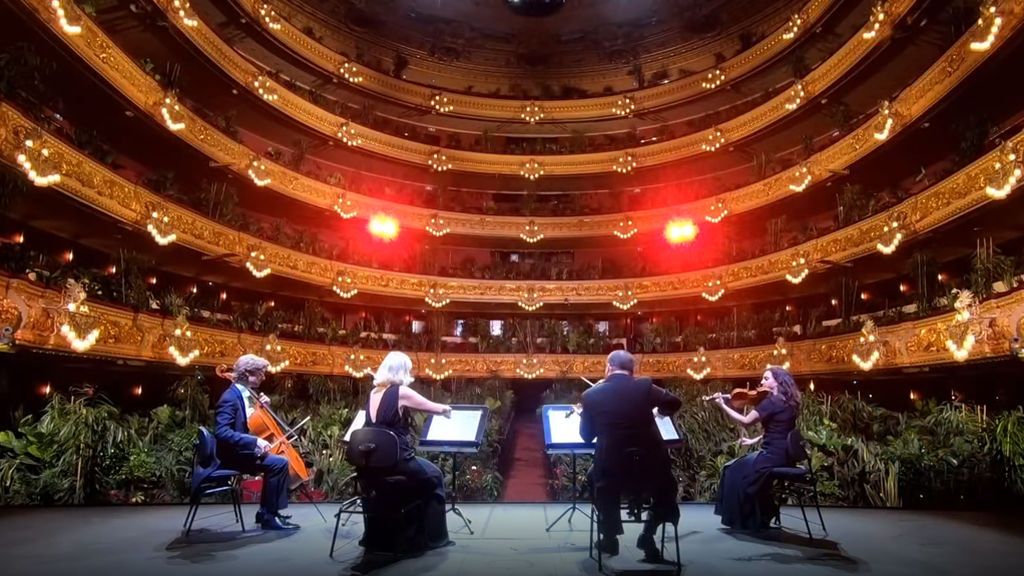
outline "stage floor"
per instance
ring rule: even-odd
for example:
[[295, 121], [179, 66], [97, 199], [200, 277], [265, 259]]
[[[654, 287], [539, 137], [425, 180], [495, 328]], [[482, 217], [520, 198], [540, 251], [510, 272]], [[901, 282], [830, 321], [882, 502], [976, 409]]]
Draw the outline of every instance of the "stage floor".
[[[28, 574], [62, 574], [276, 576], [345, 575], [361, 558], [359, 516], [340, 531], [335, 560], [328, 558], [336, 505], [320, 505], [329, 522], [325, 524], [310, 504], [295, 504], [289, 509], [304, 528], [296, 533], [262, 532], [251, 527], [255, 506], [244, 506], [249, 529], [241, 534], [226, 505], [203, 506], [188, 540], [181, 532], [185, 506], [23, 509], [0, 510], [0, 572], [9, 576]], [[977, 513], [949, 513], [829, 508], [823, 511], [829, 536], [811, 541], [795, 530], [804, 528], [797, 509], [784, 509], [783, 523], [788, 529], [759, 535], [731, 533], [722, 528], [709, 505], [683, 505], [679, 534], [685, 575], [714, 575], [887, 574], [1013, 574], [1024, 564], [1024, 522]], [[449, 513], [449, 529], [457, 545], [373, 570], [381, 576], [416, 574], [456, 575], [487, 574], [526, 576], [557, 574], [597, 574], [596, 564], [588, 558], [588, 521], [577, 514], [571, 528], [564, 519], [549, 532], [544, 529], [566, 506], [564, 504], [467, 504], [460, 507], [473, 522], [474, 535], [469, 535], [459, 518]], [[629, 570], [646, 567], [633, 561], [641, 555], [632, 547], [640, 526], [626, 525], [626, 536], [619, 539], [622, 550], [611, 566]]]

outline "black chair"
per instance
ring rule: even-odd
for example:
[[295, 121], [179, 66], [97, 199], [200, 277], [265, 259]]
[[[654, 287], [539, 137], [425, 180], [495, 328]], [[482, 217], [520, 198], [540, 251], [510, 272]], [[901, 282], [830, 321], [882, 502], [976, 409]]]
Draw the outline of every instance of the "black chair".
[[[352, 482], [357, 496], [342, 504], [335, 516], [336, 522], [329, 556], [333, 558], [342, 513], [361, 515], [364, 519], [364, 536], [361, 542], [373, 553], [403, 555], [408, 549], [422, 548], [419, 523], [407, 521], [411, 512], [420, 507], [422, 503], [410, 480], [404, 476], [396, 474], [394, 470], [399, 460], [399, 441], [396, 435], [389, 430], [378, 428], [364, 428], [353, 431], [346, 450], [346, 460], [355, 467], [356, 472], [345, 481]], [[392, 539], [393, 548], [382, 548], [374, 545], [372, 532], [377, 520], [384, 520], [389, 530], [396, 534], [406, 535], [413, 530], [419, 537], [404, 537]], [[359, 511], [353, 510], [358, 505]]]
[[197, 514], [199, 505], [204, 497], [226, 491], [230, 491], [236, 522], [240, 523], [244, 533], [245, 527], [241, 507], [241, 472], [234, 470], [222, 468], [216, 454], [216, 440], [207, 428], [200, 426], [194, 449], [191, 481], [190, 504], [183, 527], [185, 531], [185, 536], [189, 535], [193, 523]]
[[[645, 452], [637, 448], [631, 448], [624, 451], [633, 469], [626, 476], [626, 481], [622, 487], [620, 513], [625, 512], [627, 517], [621, 521], [625, 524], [644, 524], [644, 514], [650, 513], [653, 502], [649, 492], [647, 476], [642, 472], [647, 469], [644, 462]], [[592, 496], [590, 531], [590, 558], [597, 561], [599, 573], [603, 573], [603, 558], [600, 550], [601, 536], [600, 529], [600, 514], [596, 505], [598, 486], [594, 485], [591, 492]], [[675, 545], [675, 561], [671, 562], [675, 567], [675, 574], [680, 575], [682, 567], [677, 523], [667, 521], [662, 523], [660, 543], [662, 557], [664, 557], [667, 525], [672, 525]]]
[[[780, 505], [791, 498], [795, 500], [799, 506], [804, 519], [809, 539], [814, 539], [805, 509], [805, 498], [810, 496], [817, 511], [821, 528], [827, 534], [820, 507], [817, 489], [817, 480], [805, 441], [799, 429], [794, 429], [787, 437], [788, 444], [787, 449], [790, 460], [797, 465], [790, 467], [779, 467], [771, 469], [769, 476], [773, 483], [773, 492]], [[780, 511], [775, 514], [775, 524], [781, 527], [781, 506]]]

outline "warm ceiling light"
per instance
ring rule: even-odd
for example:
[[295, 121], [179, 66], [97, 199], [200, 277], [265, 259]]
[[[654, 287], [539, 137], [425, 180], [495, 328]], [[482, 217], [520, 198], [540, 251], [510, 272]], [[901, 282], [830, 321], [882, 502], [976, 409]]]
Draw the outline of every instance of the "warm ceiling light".
[[719, 223], [727, 216], [729, 212], [723, 200], [719, 199], [709, 207], [709, 213], [705, 215], [705, 220], [711, 223], [715, 224]]
[[529, 180], [534, 181], [544, 174], [544, 170], [543, 165], [536, 160], [531, 158], [521, 166], [520, 174]]
[[348, 355], [343, 369], [352, 376], [357, 378], [373, 374], [375, 370], [373, 366], [367, 360], [364, 354], [353, 352]]
[[985, 192], [990, 197], [997, 200], [1005, 199], [1019, 182], [1022, 175], [1021, 163], [1015, 149], [1008, 141], [1000, 146], [992, 166], [992, 171], [986, 182]]
[[272, 82], [269, 78], [261, 74], [256, 77], [253, 81], [253, 85], [256, 91], [265, 101], [274, 102], [278, 100], [279, 95]]
[[612, 106], [612, 112], [617, 115], [622, 116], [630, 116], [636, 111], [636, 104], [632, 96], [624, 95], [617, 99], [616, 103]]
[[166, 246], [172, 243], [176, 240], [176, 235], [170, 227], [170, 219], [168, 215], [156, 210], [152, 210], [147, 225], [147, 230], [158, 245], [162, 246]]
[[347, 196], [347, 192], [341, 192], [333, 207], [334, 211], [340, 215], [343, 219], [350, 219], [356, 216], [358, 212], [353, 202]]
[[874, 124], [875, 130], [873, 137], [877, 140], [882, 141], [888, 138], [891, 133], [895, 120], [890, 102], [884, 99], [879, 106], [879, 115]]
[[362, 139], [355, 126], [351, 122], [345, 121], [340, 127], [337, 133], [337, 137], [343, 141], [346, 144], [350, 146], [357, 146], [362, 143]]
[[521, 376], [528, 379], [532, 379], [541, 375], [544, 371], [539, 359], [529, 356], [520, 361], [518, 366], [516, 368], [516, 372]]
[[886, 18], [886, 14], [887, 2], [879, 1], [873, 5], [871, 15], [867, 25], [867, 29], [862, 34], [862, 38], [866, 40], [873, 40], [878, 36], [880, 29]]
[[723, 131], [717, 127], [713, 127], [708, 133], [701, 145], [702, 149], [707, 152], [713, 152], [720, 148], [726, 141]]
[[249, 165], [248, 174], [254, 183], [259, 187], [263, 187], [271, 183], [267, 168], [265, 164], [261, 158], [257, 156], [252, 159]]
[[184, 367], [189, 365], [201, 354], [198, 346], [193, 340], [193, 335], [187, 322], [183, 318], [178, 320], [178, 325], [175, 329], [170, 339], [171, 343], [168, 347], [168, 352], [178, 366]]
[[347, 81], [354, 84], [362, 82], [364, 79], [356, 64], [350, 61], [347, 61], [338, 69], [343, 78]]
[[717, 302], [725, 293], [725, 288], [720, 278], [714, 278], [705, 283], [705, 289], [701, 294], [703, 298], [710, 302]]
[[701, 86], [706, 89], [713, 89], [718, 87], [725, 81], [726, 77], [725, 73], [719, 68], [715, 68], [707, 74], [706, 78], [701, 82]]
[[616, 296], [612, 303], [616, 307], [622, 310], [627, 310], [638, 302], [632, 286], [627, 284], [617, 291]]
[[54, 13], [60, 27], [63, 32], [69, 35], [79, 35], [82, 31], [82, 27], [79, 25], [72, 25], [67, 18], [67, 14], [63, 6], [64, 2], [61, 0], [51, 0], [50, 6]]
[[266, 258], [264, 254], [256, 249], [250, 252], [249, 257], [245, 263], [245, 266], [255, 278], [262, 279], [271, 273], [272, 269], [266, 262]]
[[878, 344], [875, 323], [870, 319], [866, 319], [862, 328], [861, 333], [858, 341], [857, 350], [851, 354], [851, 360], [862, 370], [866, 372], [871, 370], [881, 358], [881, 348]]
[[686, 369], [686, 371], [694, 380], [699, 381], [705, 378], [711, 372], [711, 366], [707, 359], [704, 347], [700, 346], [696, 352], [695, 356], [691, 357], [690, 364]]
[[428, 157], [428, 164], [433, 172], [443, 172], [452, 168], [452, 164], [448, 159], [445, 153], [441, 150], [437, 150]]
[[628, 239], [637, 233], [638, 229], [631, 218], [627, 216], [620, 220], [616, 228], [612, 233], [621, 239]]
[[437, 113], [447, 113], [453, 110], [454, 107], [449, 98], [441, 92], [437, 92], [432, 95], [429, 101], [431, 108]]
[[998, 15], [996, 7], [993, 3], [989, 3], [981, 9], [981, 15], [977, 23], [978, 27], [984, 32], [988, 34], [983, 41], [975, 41], [970, 44], [970, 50], [977, 52], [983, 52], [989, 50], [993, 44], [999, 32], [1003, 22], [1002, 17]]
[[789, 185], [789, 190], [796, 192], [802, 192], [810, 185], [812, 178], [808, 163], [804, 162], [794, 171], [793, 180]]
[[789, 272], [786, 273], [786, 280], [795, 285], [800, 283], [809, 275], [809, 268], [807, 265], [805, 257], [801, 256], [791, 261], [791, 267]]
[[179, 131], [185, 128], [184, 116], [179, 103], [175, 94], [171, 93], [167, 93], [164, 98], [160, 109], [161, 115], [167, 128], [173, 132]]
[[[264, 347], [264, 352], [263, 357], [270, 361], [270, 365], [267, 367], [267, 371], [273, 374], [279, 373], [290, 365], [290, 361], [287, 357], [287, 353], [279, 342], [276, 334], [271, 334], [268, 339], [268, 343]], [[275, 362], [276, 359], [280, 359]]]
[[544, 118], [544, 112], [542, 106], [532, 101], [523, 106], [523, 109], [520, 114], [522, 119], [532, 124]]
[[784, 106], [788, 111], [792, 111], [799, 107], [806, 97], [806, 92], [803, 84], [801, 80], [796, 80], [793, 85], [789, 90], [787, 94], [787, 100], [784, 104]]
[[191, 8], [189, 0], [173, 0], [172, 4], [183, 24], [187, 27], [198, 27], [199, 22], [195, 14]]
[[525, 287], [517, 302], [520, 307], [527, 311], [535, 311], [544, 305], [544, 303], [541, 299], [539, 292], [536, 287]]
[[619, 156], [613, 167], [614, 170], [622, 174], [629, 174], [636, 168], [637, 164], [635, 155], [631, 152], [626, 152]]
[[433, 214], [425, 227], [425, 228], [430, 234], [436, 237], [442, 237], [449, 233], [451, 230], [444, 219], [438, 214]]
[[266, 27], [274, 31], [281, 29], [282, 25], [280, 18], [272, 7], [267, 2], [261, 2], [258, 10], [262, 20]]
[[800, 32], [803, 21], [801, 14], [793, 14], [782, 31], [782, 38], [785, 40], [790, 40], [796, 37], [796, 35]]
[[885, 255], [891, 255], [899, 245], [903, 238], [903, 234], [899, 229], [899, 222], [893, 221], [888, 224], [883, 228], [882, 237], [876, 244], [876, 249], [881, 253]]
[[339, 272], [332, 286], [332, 290], [340, 297], [344, 299], [350, 299], [358, 293], [358, 290], [355, 286], [353, 281], [348, 272]]
[[676, 245], [692, 242], [696, 238], [699, 233], [699, 228], [690, 218], [677, 218], [669, 221], [664, 230], [664, 236], [669, 244]]
[[54, 158], [49, 148], [40, 144], [30, 138], [23, 141], [23, 151], [16, 156], [16, 160], [30, 181], [37, 187], [46, 187], [61, 183], [61, 176]]
[[520, 233], [520, 237], [525, 241], [532, 244], [537, 242], [544, 238], [544, 235], [539, 226], [534, 220], [530, 220], [527, 224], [524, 225], [524, 229]]
[[453, 370], [448, 366], [446, 360], [438, 354], [436, 357], [429, 359], [428, 364], [423, 370], [435, 380], [442, 380], [453, 374]]
[[447, 296], [445, 290], [434, 282], [428, 289], [424, 299], [430, 305], [435, 308], [440, 308], [452, 301]]
[[381, 213], [377, 213], [372, 216], [368, 224], [368, 230], [372, 236], [385, 241], [392, 241], [399, 235], [400, 227], [397, 219], [389, 215]]

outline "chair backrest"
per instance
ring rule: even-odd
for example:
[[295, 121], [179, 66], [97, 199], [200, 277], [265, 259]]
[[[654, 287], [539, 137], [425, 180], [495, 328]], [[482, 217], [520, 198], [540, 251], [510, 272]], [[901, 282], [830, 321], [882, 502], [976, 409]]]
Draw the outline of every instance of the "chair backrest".
[[196, 444], [196, 455], [195, 467], [202, 469], [210, 468], [219, 464], [216, 454], [216, 442], [212, 433], [205, 426], [199, 426]]
[[790, 461], [796, 464], [806, 463], [809, 468], [810, 465], [810, 457], [806, 447], [806, 442], [799, 428], [795, 428], [787, 435], [787, 451]]
[[346, 460], [358, 469], [365, 469], [382, 470], [395, 467], [399, 460], [399, 441], [397, 435], [392, 431], [381, 428], [366, 427], [353, 431], [346, 450]]

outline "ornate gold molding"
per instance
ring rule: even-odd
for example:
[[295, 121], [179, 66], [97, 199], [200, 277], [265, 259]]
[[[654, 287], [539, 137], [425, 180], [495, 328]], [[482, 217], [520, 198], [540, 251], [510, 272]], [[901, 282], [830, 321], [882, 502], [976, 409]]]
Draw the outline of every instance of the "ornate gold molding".
[[[50, 150], [49, 161], [57, 166], [62, 179], [54, 187], [81, 201], [143, 230], [157, 208], [168, 220], [163, 235], [174, 233], [181, 244], [210, 255], [236, 254], [241, 261], [256, 248], [266, 257], [262, 262], [280, 275], [327, 288], [332, 286], [342, 268], [350, 275], [352, 288], [365, 292], [422, 299], [431, 287], [442, 290], [449, 300], [516, 303], [527, 288], [542, 302], [610, 303], [616, 300], [624, 283], [632, 284], [633, 295], [641, 301], [696, 296], [706, 289], [708, 277], [718, 277], [731, 291], [780, 281], [793, 271], [794, 261], [801, 260], [809, 272], [827, 267], [824, 262], [844, 262], [872, 253], [891, 222], [901, 222], [905, 241], [993, 200], [985, 193], [985, 184], [1000, 150], [993, 151], [935, 186], [884, 212], [820, 238], [760, 258], [681, 274], [629, 279], [562, 282], [520, 282], [449, 278], [381, 271], [336, 262], [277, 246], [204, 218], [132, 183], [53, 137], [6, 104], [0, 103], [0, 151], [7, 164], [24, 152], [25, 140], [32, 137]], [[1009, 140], [1010, 146], [1018, 148], [1024, 143], [1024, 132]]]
[[[137, 313], [95, 302], [90, 305], [90, 313], [101, 327], [101, 336], [87, 355], [172, 363], [168, 347], [177, 324], [175, 319]], [[60, 294], [23, 280], [0, 276], [0, 320], [21, 326], [14, 335], [18, 346], [71, 352], [67, 342], [58, 335]], [[949, 314], [877, 329], [884, 351], [874, 369], [895, 368], [954, 363], [944, 343], [947, 328], [955, 314]], [[279, 340], [288, 372], [347, 375], [346, 364], [355, 369], [376, 368], [387, 351], [356, 349], [303, 342]], [[859, 333], [841, 336], [786, 343], [792, 372], [802, 376], [854, 372], [858, 369], [849, 358], [858, 344]], [[1024, 290], [981, 304], [982, 325], [970, 360], [1000, 357], [1009, 354], [1009, 339], [1016, 334], [1013, 327], [1024, 323]], [[193, 363], [200, 365], [231, 364], [241, 353], [260, 353], [265, 347], [267, 337], [191, 325], [191, 341], [200, 351]], [[774, 345], [707, 351], [708, 379], [758, 377], [773, 357]], [[445, 366], [456, 377], [517, 377], [516, 369], [526, 356], [521, 354], [444, 354]], [[598, 376], [604, 373], [604, 355], [534, 355], [541, 378]], [[639, 374], [656, 378], [685, 377], [693, 352], [661, 354], [637, 354]], [[410, 352], [420, 378], [426, 378], [425, 369], [435, 354]]]
[[[674, 104], [710, 92], [701, 85], [707, 69], [690, 77], [656, 86], [608, 96], [563, 100], [548, 100], [538, 101], [543, 107], [546, 120], [589, 120], [617, 117], [611, 110], [622, 95], [631, 95], [639, 109], [652, 109]], [[263, 0], [240, 0], [236, 3], [267, 33], [312, 64], [338, 77], [340, 68], [350, 60], [304, 33], [301, 28], [310, 22], [301, 18], [295, 26], [291, 21], [298, 13], [291, 9], [289, 16], [278, 19], [280, 26], [272, 30], [258, 15], [262, 4], [269, 4], [282, 13], [290, 12]], [[716, 66], [732, 82], [754, 71], [792, 46], [798, 40], [782, 38], [783, 22], [778, 29], [753, 47]], [[490, 97], [456, 93], [447, 93], [458, 115], [512, 122], [522, 122], [521, 113], [528, 100]], [[360, 66], [362, 77], [358, 86], [378, 95], [414, 106], [423, 106], [438, 89], [406, 81]], [[834, 4], [836, 0], [811, 0], [798, 11], [805, 23], [801, 30], [801, 35], [813, 29]], [[168, 9], [174, 0], [156, 0], [168, 13], [168, 18], [175, 16]], [[914, 0], [901, 1], [900, 4], [909, 6]]]
[[[662, 164], [705, 153], [703, 145], [710, 135], [719, 132], [729, 141], [737, 141], [765, 129], [793, 113], [786, 105], [791, 97], [781, 94], [757, 108], [713, 128], [671, 140], [632, 149], [637, 164], [642, 167]], [[572, 175], [611, 172], [622, 151], [560, 155], [521, 156], [442, 149], [455, 170], [492, 174], [520, 174], [523, 163], [533, 161], [542, 165], [544, 175]], [[195, 26], [186, 26], [175, 15], [168, 0], [154, 0], [168, 15], [170, 21], [203, 52], [226, 73], [252, 92], [255, 88], [252, 81], [265, 73], [234, 50], [202, 22]], [[266, 104], [330, 138], [336, 138], [339, 127], [349, 121], [319, 107], [272, 80], [266, 78], [265, 83], [278, 96]], [[803, 87], [812, 94], [821, 93], [855, 67], [875, 46], [874, 41], [866, 41], [858, 33], [824, 63], [802, 79]], [[419, 165], [425, 165], [438, 148], [393, 136], [348, 122], [362, 135], [361, 147], [377, 154]], [[893, 0], [892, 17], [898, 21], [915, 0]], [[445, 95], [451, 101], [456, 97]]]
[[[442, 212], [399, 204], [357, 194], [299, 174], [271, 161], [264, 160], [271, 182], [268, 187], [297, 200], [331, 210], [342, 194], [352, 210], [365, 214], [381, 210], [394, 215], [407, 228], [426, 229], [435, 215], [443, 219], [451, 234], [518, 237], [529, 218]], [[83, 36], [62, 37], [76, 52], [115, 87], [159, 122], [163, 122], [159, 107], [165, 97], [159, 85], [139, 68], [89, 21], [85, 19]], [[937, 103], [995, 50], [979, 53], [967, 49], [971, 37], [969, 33], [949, 50], [944, 57], [895, 100], [892, 107], [900, 113], [900, 120], [892, 129], [893, 134], [898, 133]], [[671, 216], [689, 214], [697, 218], [708, 213], [713, 206], [720, 206], [735, 214], [755, 209], [797, 193], [791, 189], [792, 174], [787, 170], [763, 181], [711, 198], [672, 207], [635, 212], [629, 215], [637, 231], [659, 230]], [[173, 132], [214, 160], [244, 175], [253, 156], [252, 151], [229, 138], [183, 106], [178, 105], [186, 128]], [[810, 176], [816, 180], [828, 178], [831, 171], [846, 168], [884, 143], [873, 137], [875, 121], [863, 125], [839, 142], [813, 156], [806, 164]], [[614, 214], [585, 217], [534, 218], [547, 239], [605, 235], [615, 230], [623, 215]], [[1019, 12], [1007, 16], [1007, 35], [1019, 25]], [[36, 12], [44, 18], [46, 12]]]

